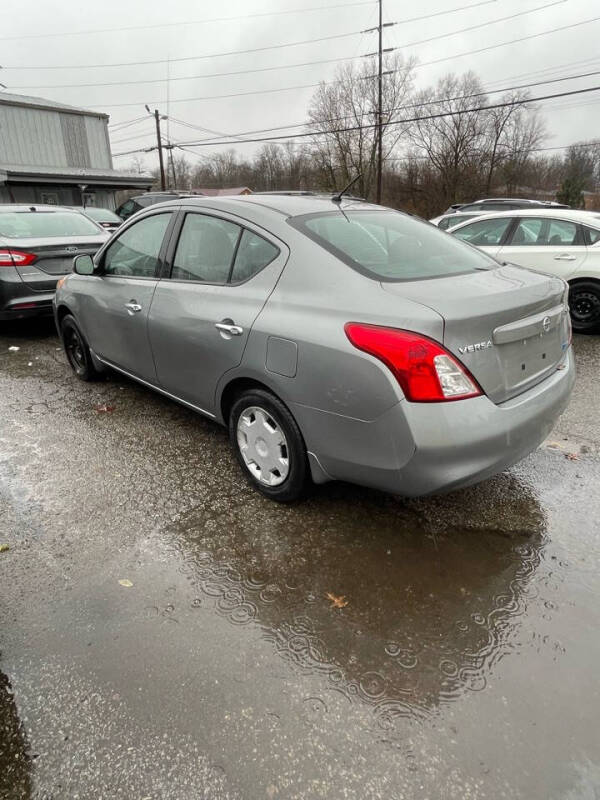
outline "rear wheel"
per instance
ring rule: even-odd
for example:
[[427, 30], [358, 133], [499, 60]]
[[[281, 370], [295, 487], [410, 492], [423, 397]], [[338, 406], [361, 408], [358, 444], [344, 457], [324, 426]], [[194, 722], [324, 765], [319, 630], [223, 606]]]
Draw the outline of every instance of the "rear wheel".
[[266, 496], [279, 502], [292, 502], [299, 499], [304, 495], [309, 482], [309, 473], [306, 450], [299, 428], [289, 411], [279, 399], [267, 391], [256, 389], [244, 392], [236, 400], [231, 409], [229, 420], [230, 440], [243, 471], [251, 485]]
[[79, 329], [73, 315], [66, 315], [62, 320], [60, 325], [63, 345], [68, 361], [76, 375], [83, 381], [90, 381], [98, 379], [100, 374], [94, 367], [88, 346], [83, 335]]
[[600, 331], [600, 282], [592, 280], [583, 280], [569, 286], [569, 304], [573, 330], [579, 333], [591, 333]]

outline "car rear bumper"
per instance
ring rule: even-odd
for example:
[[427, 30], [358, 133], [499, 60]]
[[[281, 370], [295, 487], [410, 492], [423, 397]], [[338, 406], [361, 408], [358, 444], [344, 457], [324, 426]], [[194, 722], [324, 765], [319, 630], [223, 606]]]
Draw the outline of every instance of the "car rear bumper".
[[424, 404], [402, 401], [372, 423], [296, 406], [293, 411], [306, 439], [313, 476], [319, 482], [329, 479], [343, 480], [410, 497], [447, 491], [481, 481], [505, 469], [531, 453], [548, 435], [567, 404], [575, 381], [574, 357], [570, 348], [563, 362], [564, 366], [536, 386], [507, 402], [496, 405], [485, 396], [448, 403]]
[[31, 317], [42, 315], [51, 315], [53, 312], [53, 304], [54, 292], [37, 292], [33, 293], [28, 290], [22, 291], [19, 286], [19, 291], [16, 291], [9, 296], [4, 295], [0, 307], [0, 321], [6, 321]]

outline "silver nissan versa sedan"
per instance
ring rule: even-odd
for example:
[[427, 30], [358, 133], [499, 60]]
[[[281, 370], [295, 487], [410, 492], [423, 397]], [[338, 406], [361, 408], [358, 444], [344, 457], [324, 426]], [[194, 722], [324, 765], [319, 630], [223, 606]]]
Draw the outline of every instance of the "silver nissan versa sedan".
[[88, 381], [110, 367], [227, 426], [240, 466], [252, 485], [275, 501], [299, 499], [309, 482], [348, 481], [411, 497], [482, 481], [529, 454], [547, 435], [568, 401], [575, 379], [566, 283], [561, 279], [504, 264], [412, 216], [354, 199], [290, 193], [219, 198], [187, 198], [153, 206], [125, 223], [96, 255], [75, 258], [74, 273], [60, 280], [55, 300], [55, 319], [71, 366], [80, 378]]

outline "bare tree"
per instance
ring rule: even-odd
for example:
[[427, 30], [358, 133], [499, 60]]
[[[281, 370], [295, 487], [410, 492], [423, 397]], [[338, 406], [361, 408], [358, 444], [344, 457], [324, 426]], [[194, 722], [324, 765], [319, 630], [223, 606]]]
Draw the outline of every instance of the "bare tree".
[[456, 202], [458, 198], [464, 195], [477, 192], [481, 190], [488, 132], [487, 118], [475, 108], [488, 104], [480, 80], [474, 73], [468, 72], [461, 76], [450, 74], [441, 79], [435, 88], [420, 92], [415, 99], [417, 110], [414, 116], [418, 118], [413, 124], [409, 134], [412, 143], [419, 153], [425, 156], [439, 178], [439, 201], [441, 205]]
[[[352, 63], [338, 69], [336, 80], [332, 84], [321, 83], [311, 102], [308, 114], [310, 130], [320, 132], [311, 139], [310, 150], [321, 184], [330, 189], [342, 188], [360, 173], [361, 177], [355, 189], [360, 195], [369, 196], [374, 186], [376, 174], [377, 69], [374, 58], [357, 65]], [[396, 55], [385, 60], [385, 71], [390, 73], [384, 79], [383, 103], [384, 113], [383, 143], [384, 157], [388, 158], [406, 133], [406, 126], [396, 125], [395, 120], [411, 92], [414, 61], [405, 62], [401, 56]]]

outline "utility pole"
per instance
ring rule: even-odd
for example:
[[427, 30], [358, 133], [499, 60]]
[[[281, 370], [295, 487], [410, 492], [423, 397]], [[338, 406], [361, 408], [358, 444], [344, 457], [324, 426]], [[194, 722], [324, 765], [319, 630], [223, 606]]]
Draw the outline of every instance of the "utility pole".
[[378, 82], [378, 93], [377, 108], [374, 113], [376, 120], [375, 124], [376, 138], [376, 202], [381, 204], [382, 194], [383, 144], [383, 80], [384, 76], [392, 74], [393, 70], [383, 71], [383, 55], [398, 49], [394, 47], [383, 48], [383, 29], [398, 24], [394, 22], [383, 23], [383, 0], [377, 0], [378, 4], [379, 17], [377, 26], [360, 32], [363, 33], [378, 32], [378, 51], [367, 53], [363, 57], [369, 58], [378, 57], [378, 70], [376, 75], [364, 76], [370, 80], [377, 78]]
[[377, 179], [376, 202], [380, 205], [382, 198], [382, 169], [383, 159], [382, 152], [383, 120], [382, 97], [383, 99], [383, 17], [382, 0], [378, 0], [379, 17], [378, 24], [378, 120], [377, 135], [378, 139], [377, 144]]
[[[166, 188], [165, 172], [164, 165], [162, 147], [163, 147], [161, 138], [160, 125], [160, 115], [158, 109], [155, 110], [153, 115], [155, 119], [157, 140], [157, 148], [159, 157], [159, 161], [161, 182], [161, 188], [164, 192]], [[145, 105], [147, 112], [152, 115], [149, 106]]]

